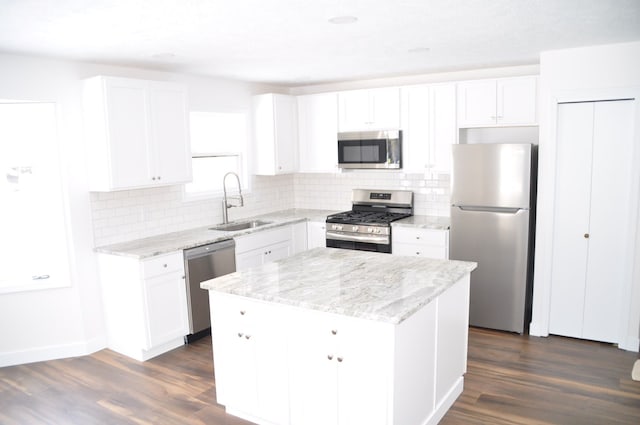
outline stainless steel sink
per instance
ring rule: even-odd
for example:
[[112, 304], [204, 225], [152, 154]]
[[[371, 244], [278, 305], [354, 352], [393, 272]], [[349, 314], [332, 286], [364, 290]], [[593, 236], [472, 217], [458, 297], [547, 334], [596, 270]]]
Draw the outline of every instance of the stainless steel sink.
[[239, 222], [233, 222], [219, 225], [209, 228], [210, 230], [223, 231], [235, 231], [248, 229], [255, 228], [266, 225], [273, 222], [268, 221], [256, 220], [251, 221]]

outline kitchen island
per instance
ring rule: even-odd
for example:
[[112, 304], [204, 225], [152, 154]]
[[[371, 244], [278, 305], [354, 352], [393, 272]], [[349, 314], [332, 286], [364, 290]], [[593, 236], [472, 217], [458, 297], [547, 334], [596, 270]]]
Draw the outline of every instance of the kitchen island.
[[436, 424], [462, 391], [467, 351], [469, 276], [476, 263], [395, 256], [377, 253], [327, 248], [317, 248], [273, 263], [203, 282], [202, 287], [209, 290], [217, 400], [230, 413], [259, 424], [324, 425], [334, 424], [401, 425]]

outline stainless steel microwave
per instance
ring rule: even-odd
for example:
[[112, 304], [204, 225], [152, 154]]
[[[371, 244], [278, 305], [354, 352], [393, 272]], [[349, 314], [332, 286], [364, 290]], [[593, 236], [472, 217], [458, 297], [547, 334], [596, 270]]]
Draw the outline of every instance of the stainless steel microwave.
[[338, 162], [340, 168], [353, 169], [398, 169], [402, 168], [402, 131], [398, 130], [386, 130], [382, 131], [344, 132], [338, 133]]

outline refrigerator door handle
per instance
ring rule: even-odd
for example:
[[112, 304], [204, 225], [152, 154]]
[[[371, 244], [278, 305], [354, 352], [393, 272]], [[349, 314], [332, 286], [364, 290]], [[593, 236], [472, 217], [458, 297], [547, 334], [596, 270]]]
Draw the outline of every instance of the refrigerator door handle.
[[463, 211], [472, 211], [491, 212], [509, 214], [515, 214], [520, 211], [524, 211], [529, 210], [524, 208], [516, 208], [494, 207], [487, 207], [469, 206], [465, 206], [453, 205], [453, 207], [457, 208]]

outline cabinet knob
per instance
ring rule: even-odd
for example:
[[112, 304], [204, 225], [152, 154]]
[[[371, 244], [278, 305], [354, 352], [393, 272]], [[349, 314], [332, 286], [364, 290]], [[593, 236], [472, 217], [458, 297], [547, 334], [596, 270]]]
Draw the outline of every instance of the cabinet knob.
[[415, 253], [417, 254], [415, 255], [418, 255], [419, 257], [420, 253], [419, 251]]
[[416, 239], [419, 240], [420, 238], [420, 236], [416, 236]]
[[160, 180], [161, 178], [161, 176], [159, 176], [158, 175], [157, 180]]
[[343, 357], [337, 357], [337, 361], [341, 363], [342, 361], [343, 363]]
[[155, 181], [156, 179], [155, 175], [154, 177], [153, 175], [152, 180]]
[[245, 339], [248, 340], [251, 338], [251, 335], [247, 335], [249, 334], [245, 335]]
[[243, 334], [244, 333], [238, 332], [237, 336], [240, 338], [242, 338]]
[[163, 263], [163, 267], [166, 268], [169, 266], [165, 263], [164, 265]]
[[240, 315], [245, 315], [246, 313], [246, 311], [244, 310], [240, 310]]
[[331, 331], [332, 335], [336, 335], [338, 331], [336, 330], [338, 329], [334, 329], [332, 330]]
[[585, 233], [584, 236], [585, 239], [588, 239], [590, 237], [589, 233]]
[[334, 359], [333, 358], [333, 355], [329, 354], [328, 356], [327, 354], [327, 359], [330, 360]]

